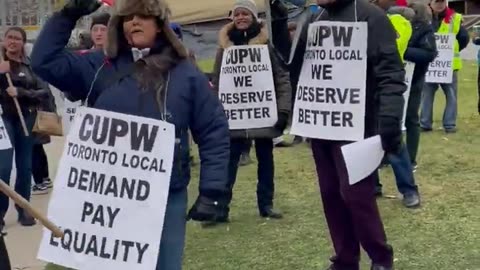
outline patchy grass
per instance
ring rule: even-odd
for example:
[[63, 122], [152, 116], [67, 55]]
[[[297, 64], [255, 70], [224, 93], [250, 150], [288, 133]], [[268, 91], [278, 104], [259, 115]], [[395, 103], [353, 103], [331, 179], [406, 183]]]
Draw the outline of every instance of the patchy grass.
[[[380, 199], [379, 204], [389, 240], [395, 249], [396, 269], [401, 270], [480, 270], [480, 126], [480, 118], [477, 112], [476, 65], [472, 62], [467, 62], [460, 76], [458, 134], [447, 135], [439, 130], [422, 136], [418, 170], [416, 177], [423, 199], [423, 208], [416, 210], [406, 210], [399, 200]], [[255, 194], [256, 182], [256, 165], [241, 168], [235, 189], [232, 213], [232, 221], [229, 225], [205, 229], [196, 223], [189, 223], [184, 262], [184, 270], [260, 270], [297, 269], [301, 270], [322, 269], [328, 265], [328, 258], [333, 254], [318, 191], [316, 176], [310, 152], [306, 144], [297, 147], [275, 150], [276, 168], [276, 206], [285, 212], [285, 219], [278, 221], [262, 220], [257, 215]], [[381, 174], [386, 193], [397, 195], [391, 169], [384, 169]], [[440, 121], [444, 100], [440, 90], [436, 101], [435, 118], [437, 126], [441, 126]], [[196, 196], [198, 170], [196, 166], [190, 187], [192, 203]], [[368, 258], [364, 255], [362, 269], [368, 269]], [[61, 268], [49, 265], [48, 270], [61, 270]]]

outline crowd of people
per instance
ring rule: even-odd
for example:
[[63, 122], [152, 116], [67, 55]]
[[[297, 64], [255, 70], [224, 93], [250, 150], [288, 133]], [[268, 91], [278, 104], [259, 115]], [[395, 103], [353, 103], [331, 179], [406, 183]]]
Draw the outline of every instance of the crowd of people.
[[[82, 35], [80, 46], [69, 46], [68, 41], [78, 20], [95, 12], [101, 5], [97, 0], [71, 0], [47, 21], [34, 45], [31, 55], [25, 53], [26, 32], [14, 26], [6, 31], [1, 49], [0, 76], [0, 94], [1, 116], [12, 145], [12, 149], [0, 150], [0, 180], [10, 183], [14, 152], [17, 171], [15, 190], [28, 201], [32, 194], [45, 194], [53, 186], [48, 169], [48, 160], [43, 145], [50, 142], [49, 136], [32, 133], [38, 110], [56, 112], [56, 105], [50, 87], [56, 87], [71, 101], [83, 101], [89, 107], [170, 122], [175, 125], [176, 139], [175, 156], [157, 269], [168, 270], [181, 269], [187, 219], [213, 224], [229, 222], [230, 208], [239, 167], [253, 163], [248, 153], [254, 146], [257, 158], [257, 199], [259, 215], [264, 218], [280, 219], [284, 216], [274, 205], [275, 170], [274, 153], [275, 142], [292, 123], [298, 85], [306, 52], [310, 24], [317, 22], [366, 22], [368, 27], [364, 132], [365, 139], [379, 134], [386, 154], [382, 167], [391, 164], [405, 207], [420, 207], [421, 201], [414, 174], [417, 169], [417, 157], [421, 132], [433, 131], [432, 118], [433, 98], [436, 90], [441, 87], [447, 99], [442, 126], [446, 133], [456, 133], [458, 73], [463, 67], [459, 53], [469, 44], [469, 34], [462, 24], [462, 16], [448, 7], [446, 0], [317, 0], [315, 5], [309, 6], [296, 22], [289, 22], [287, 10], [281, 1], [271, 1], [271, 21], [261, 20], [255, 2], [251, 0], [236, 0], [232, 10], [231, 21], [219, 31], [218, 49], [211, 80], [196, 66], [193, 50], [184, 47], [181, 26], [170, 22], [170, 11], [164, 0], [116, 0], [112, 12], [93, 15], [90, 32]], [[393, 249], [388, 243], [376, 199], [383, 192], [377, 170], [356, 185], [350, 185], [341, 147], [352, 142], [318, 138], [309, 138], [317, 173], [325, 215], [335, 251], [330, 270], [359, 270], [360, 246], [365, 249], [372, 262], [371, 270], [393, 270]], [[221, 71], [226, 51], [236, 46], [267, 45], [278, 115], [275, 125], [259, 128], [231, 129], [219, 97], [221, 91]], [[453, 81], [447, 84], [426, 83], [426, 75], [430, 64], [437, 56], [435, 34], [454, 34]], [[190, 177], [192, 139], [198, 146], [200, 161], [199, 197], [187, 212], [187, 188]], [[407, 61], [415, 64], [408, 101], [402, 96], [407, 89], [404, 66]], [[4, 218], [9, 207], [9, 198], [0, 193], [0, 233], [4, 226]], [[32, 227], [37, 222], [25, 211], [17, 206], [19, 224]], [[24, 133], [19, 113], [23, 116], [30, 136]], [[403, 139], [402, 120], [405, 108], [405, 144]], [[302, 143], [305, 139], [296, 135], [294, 144]], [[18, 100], [21, 111], [16, 110], [14, 99]], [[472, 40], [479, 46], [480, 35]], [[6, 74], [11, 76], [13, 85], [9, 84]]]

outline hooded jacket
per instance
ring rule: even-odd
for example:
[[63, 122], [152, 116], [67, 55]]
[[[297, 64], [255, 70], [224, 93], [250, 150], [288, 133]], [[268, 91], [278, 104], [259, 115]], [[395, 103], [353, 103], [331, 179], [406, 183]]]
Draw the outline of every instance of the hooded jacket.
[[[337, 0], [333, 3], [320, 6], [325, 10], [320, 11], [319, 15], [313, 14], [306, 23], [323, 20], [334, 21], [364, 21], [368, 23], [367, 73], [366, 92], [366, 101], [365, 136], [368, 137], [378, 134], [379, 130], [392, 130], [399, 129], [403, 113], [404, 101], [403, 94], [406, 90], [406, 86], [404, 82], [405, 72], [403, 65], [397, 50], [395, 31], [390, 21], [383, 10], [365, 0]], [[291, 57], [290, 72], [300, 73], [306, 46], [308, 26], [300, 27], [302, 31]]]
[[[175, 125], [176, 138], [174, 160], [171, 178], [171, 191], [186, 188], [190, 179], [190, 168], [188, 138], [189, 128], [199, 148], [201, 161], [200, 184], [200, 192], [222, 192], [226, 190], [227, 170], [229, 155], [229, 138], [228, 123], [220, 103], [211, 91], [207, 78], [186, 59], [186, 51], [169, 26], [168, 20], [169, 10], [164, 0], [116, 0], [113, 12], [108, 28], [108, 40], [104, 52], [96, 50], [82, 55], [69, 51], [64, 48], [77, 21], [61, 12], [55, 13], [47, 22], [38, 38], [32, 54], [32, 65], [36, 73], [61, 91], [68, 91], [78, 99], [84, 100], [88, 97], [88, 104], [95, 108], [126, 114], [156, 119], [163, 119]], [[138, 61], [134, 62], [131, 49], [123, 36], [122, 16], [137, 14], [156, 16], [158, 21], [163, 23], [161, 32], [157, 38], [156, 45], [151, 48], [149, 55]]]
[[407, 50], [404, 56], [406, 60], [415, 63], [415, 68], [412, 80], [413, 85], [418, 81], [423, 84], [423, 79], [428, 69], [430, 63], [434, 60], [438, 53], [436, 46], [435, 33], [429, 22], [430, 22], [431, 17], [427, 11], [427, 7], [421, 3], [412, 3], [410, 7], [414, 10], [415, 14], [411, 21], [413, 30], [412, 36], [409, 42]]
[[[282, 62], [279, 58], [274, 49], [269, 46], [269, 50], [276, 95], [277, 103], [277, 110], [279, 115], [283, 114], [287, 116], [291, 113], [291, 88], [288, 71], [286, 71]], [[219, 81], [224, 49], [234, 46], [234, 42], [230, 39], [229, 34], [234, 28], [233, 21], [222, 28], [219, 33], [219, 48], [216, 55], [213, 76], [214, 90], [218, 97], [219, 89]], [[245, 130], [230, 130], [231, 138], [273, 138], [281, 136], [283, 134], [283, 130], [279, 130], [273, 127], [269, 127], [265, 128], [261, 128]], [[260, 23], [260, 32], [254, 37], [248, 40], [248, 45], [264, 45], [268, 44], [268, 33], [264, 23]]]

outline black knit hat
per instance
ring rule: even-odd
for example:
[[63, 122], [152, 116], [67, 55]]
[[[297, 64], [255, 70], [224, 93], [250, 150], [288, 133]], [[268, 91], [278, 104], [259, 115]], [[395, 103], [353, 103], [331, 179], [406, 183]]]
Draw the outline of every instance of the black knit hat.
[[101, 13], [92, 17], [92, 21], [90, 29], [91, 29], [96, 25], [101, 25], [108, 26], [108, 23], [110, 19], [110, 14], [108, 13]]

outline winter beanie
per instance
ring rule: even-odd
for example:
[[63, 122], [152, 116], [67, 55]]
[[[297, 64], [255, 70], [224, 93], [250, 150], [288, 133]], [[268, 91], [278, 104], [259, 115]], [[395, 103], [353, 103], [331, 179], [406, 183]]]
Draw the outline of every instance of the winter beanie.
[[91, 29], [96, 25], [101, 25], [108, 26], [108, 23], [110, 19], [110, 14], [108, 13], [100, 13], [100, 14], [93, 16], [92, 19], [91, 25], [90, 29]]
[[258, 20], [258, 10], [255, 2], [253, 1], [255, 0], [236, 0], [233, 10], [234, 11], [238, 8], [244, 8], [248, 10], [253, 14], [254, 18]]

